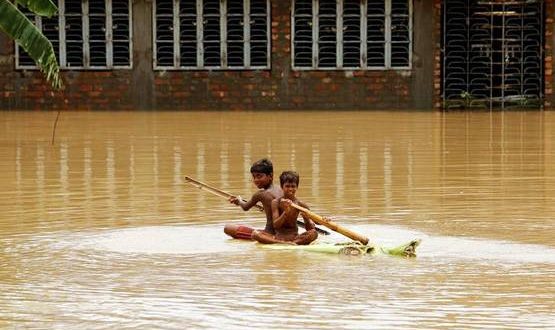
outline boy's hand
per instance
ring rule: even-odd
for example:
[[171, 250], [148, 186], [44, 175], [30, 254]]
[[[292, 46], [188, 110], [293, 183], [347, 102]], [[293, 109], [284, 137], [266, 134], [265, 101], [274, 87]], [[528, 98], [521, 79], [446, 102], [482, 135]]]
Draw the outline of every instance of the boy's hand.
[[236, 205], [240, 205], [240, 202], [242, 198], [240, 197], [242, 196], [233, 196], [229, 198], [229, 202]]
[[290, 200], [285, 198], [281, 200], [281, 206], [283, 209], [285, 213], [290, 214], [296, 211], [295, 210], [295, 209], [291, 207], [291, 203], [292, 204], [294, 203]]
[[285, 210], [289, 208], [292, 203], [292, 201], [288, 199], [284, 198], [282, 199], [281, 200], [281, 205]]

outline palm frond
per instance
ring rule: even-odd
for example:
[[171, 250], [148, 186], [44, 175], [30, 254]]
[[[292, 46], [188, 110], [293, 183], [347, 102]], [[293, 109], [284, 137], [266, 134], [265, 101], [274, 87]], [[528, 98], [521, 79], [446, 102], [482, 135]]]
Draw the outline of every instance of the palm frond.
[[[33, 23], [13, 4], [7, 0], [0, 0], [0, 29], [6, 32], [8, 36], [15, 40], [30, 56], [35, 62], [51, 84], [54, 89], [62, 89], [62, 83], [59, 74], [59, 66], [51, 43]], [[27, 3], [34, 2], [41, 2], [39, 1], [26, 1]]]

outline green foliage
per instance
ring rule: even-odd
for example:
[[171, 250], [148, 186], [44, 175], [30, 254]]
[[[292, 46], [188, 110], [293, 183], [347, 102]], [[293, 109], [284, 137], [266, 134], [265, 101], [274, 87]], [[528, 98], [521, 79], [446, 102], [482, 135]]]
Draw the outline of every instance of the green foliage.
[[383, 247], [381, 248], [382, 252], [383, 252], [390, 255], [398, 256], [410, 258], [412, 257], [416, 257], [416, 249], [420, 244], [421, 240], [416, 239], [409, 242], [405, 244], [400, 245], [396, 247], [391, 248], [387, 248]]
[[4, 31], [8, 36], [16, 41], [32, 58], [51, 84], [54, 89], [62, 89], [62, 83], [59, 74], [59, 66], [51, 43], [33, 23], [17, 8], [16, 4], [22, 5], [28, 8], [36, 14], [44, 16], [51, 16], [56, 13], [57, 7], [49, 0], [15, 0], [15, 4], [7, 0], [0, 0], [0, 29]]
[[56, 14], [57, 8], [55, 4], [50, 0], [13, 0], [15, 6], [19, 5], [23, 6], [27, 8], [36, 14], [42, 16], [51, 17]]
[[338, 243], [334, 244], [330, 243], [319, 243], [308, 245], [269, 244], [266, 245], [262, 244], [260, 246], [266, 249], [279, 250], [299, 250], [313, 252], [333, 254], [354, 255], [369, 255], [382, 254], [409, 258], [416, 257], [416, 249], [420, 244], [422, 240], [416, 239], [409, 242], [392, 248], [384, 247], [379, 247], [375, 245], [364, 245], [359, 242], [353, 241], [342, 243]]

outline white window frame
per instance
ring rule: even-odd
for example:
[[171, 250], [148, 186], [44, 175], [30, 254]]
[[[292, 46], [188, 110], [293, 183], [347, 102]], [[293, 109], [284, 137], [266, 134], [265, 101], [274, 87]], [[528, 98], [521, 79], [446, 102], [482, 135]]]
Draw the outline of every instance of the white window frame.
[[[90, 40], [88, 32], [89, 30], [89, 0], [82, 0], [81, 5], [83, 48], [83, 66], [67, 66], [65, 27], [65, 0], [58, 0], [58, 16], [53, 16], [58, 18], [59, 47], [58, 51], [59, 55], [58, 62], [61, 70], [100, 70], [123, 69], [131, 69], [133, 65], [133, 38], [132, 34], [133, 30], [132, 21], [132, 0], [126, 0], [128, 4], [129, 32], [129, 65], [122, 66], [113, 64], [113, 25], [112, 2], [123, 0], [105, 0], [106, 34], [106, 65], [102, 66], [96, 66], [90, 65], [90, 53], [89, 44]], [[38, 70], [37, 65], [19, 65], [19, 59], [20, 47], [16, 44], [15, 50], [16, 60], [16, 69]], [[34, 22], [37, 27], [42, 31], [42, 17], [35, 15]]]
[[343, 50], [342, 46], [343, 40], [343, 0], [336, 0], [336, 11], [337, 15], [336, 26], [336, 67], [318, 67], [319, 11], [319, 0], [312, 0], [312, 66], [295, 66], [295, 0], [291, 0], [291, 66], [293, 70], [302, 71], [335, 71], [390, 70], [409, 70], [412, 68], [413, 44], [413, 0], [407, 0], [409, 12], [409, 43], [408, 66], [391, 66], [391, 47], [392, 43], [391, 36], [391, 0], [383, 0], [385, 4], [385, 29], [384, 33], [385, 37], [385, 66], [369, 66], [367, 59], [367, 18], [369, 17], [367, 12], [368, 0], [360, 0], [361, 16], [360, 28], [361, 30], [361, 59], [359, 67], [343, 67]]
[[[180, 62], [181, 55], [180, 40], [180, 24], [179, 15], [180, 11], [179, 0], [173, 0], [173, 50], [174, 56], [173, 65], [158, 65], [157, 56], [157, 27], [156, 0], [153, 0], [153, 15], [152, 20], [153, 34], [153, 68], [155, 71], [190, 70], [267, 70], [271, 69], [271, 9], [270, 0], [265, 0], [266, 4], [266, 56], [266, 65], [251, 65], [251, 37], [250, 24], [243, 24], [244, 32], [244, 65], [240, 66], [227, 65], [227, 47], [228, 43], [227, 36], [227, 0], [219, 0], [220, 8], [220, 65], [204, 65], [204, 52], [203, 43], [204, 39], [203, 22], [203, 0], [196, 0], [196, 25], [197, 29], [196, 52], [197, 63], [196, 66], [182, 66]], [[244, 0], [243, 7], [243, 13], [244, 21], [249, 22], [252, 17], [262, 17], [258, 14], [251, 14], [250, 9], [251, 0]]]

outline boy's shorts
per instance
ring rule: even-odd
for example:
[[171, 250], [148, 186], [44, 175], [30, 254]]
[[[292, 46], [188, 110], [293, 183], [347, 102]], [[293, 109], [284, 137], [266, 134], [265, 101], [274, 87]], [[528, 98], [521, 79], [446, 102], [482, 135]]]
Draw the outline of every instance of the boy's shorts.
[[254, 229], [250, 227], [242, 225], [239, 225], [235, 234], [235, 237], [233, 238], [240, 239], [250, 240], [252, 239], [251, 236]]

